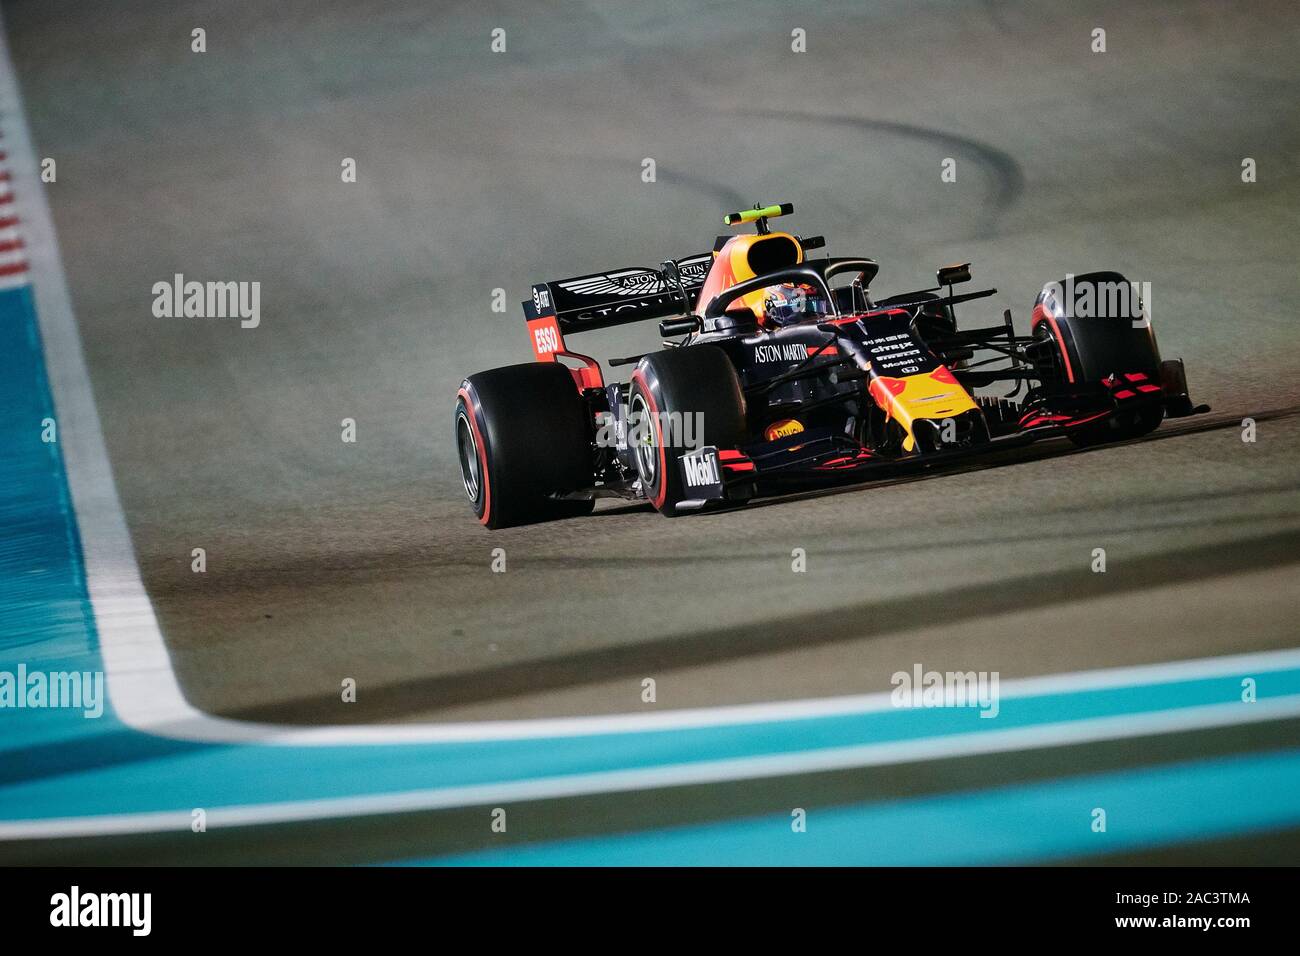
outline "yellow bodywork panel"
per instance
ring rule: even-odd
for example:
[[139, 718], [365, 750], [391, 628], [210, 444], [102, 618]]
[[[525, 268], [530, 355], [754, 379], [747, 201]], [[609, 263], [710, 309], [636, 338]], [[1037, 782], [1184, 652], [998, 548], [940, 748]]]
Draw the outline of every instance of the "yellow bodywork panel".
[[876, 403], [886, 414], [887, 418], [898, 422], [907, 433], [902, 448], [908, 452], [915, 450], [914, 422], [921, 419], [937, 421], [955, 417], [978, 408], [971, 397], [943, 365], [932, 371], [898, 378], [878, 377], [872, 380], [869, 390]]

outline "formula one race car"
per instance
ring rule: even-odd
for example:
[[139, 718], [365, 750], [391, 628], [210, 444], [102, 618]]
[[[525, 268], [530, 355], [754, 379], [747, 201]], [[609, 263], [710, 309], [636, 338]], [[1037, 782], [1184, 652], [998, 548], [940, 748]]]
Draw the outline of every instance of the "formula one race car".
[[[869, 288], [879, 266], [868, 258], [807, 258], [825, 239], [770, 231], [767, 220], [794, 211], [785, 203], [729, 214], [725, 224], [755, 223], [757, 233], [719, 237], [712, 252], [663, 262], [660, 268], [631, 268], [538, 284], [523, 306], [537, 362], [479, 372], [462, 382], [455, 409], [455, 437], [465, 490], [481, 522], [493, 528], [591, 512], [598, 495], [649, 501], [666, 516], [801, 486], [854, 479], [900, 467], [922, 467], [1048, 437], [1065, 436], [1081, 445], [1135, 438], [1155, 429], [1164, 417], [1194, 414], [1181, 360], [1162, 361], [1137, 287], [1115, 272], [1074, 275], [1044, 287], [1033, 307], [1030, 335], [1015, 334], [1009, 309], [997, 325], [959, 330], [953, 307], [997, 293], [995, 289], [953, 295], [953, 287], [971, 279], [969, 262], [939, 269], [937, 287], [874, 300]], [[566, 335], [652, 318], [658, 318], [663, 349], [607, 361], [611, 367], [634, 366], [629, 383], [606, 384], [598, 361], [568, 350]]]

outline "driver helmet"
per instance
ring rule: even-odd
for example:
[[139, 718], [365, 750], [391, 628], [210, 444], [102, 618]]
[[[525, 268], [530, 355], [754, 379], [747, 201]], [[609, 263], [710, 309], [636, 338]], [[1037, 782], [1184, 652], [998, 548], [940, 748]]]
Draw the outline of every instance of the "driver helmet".
[[805, 283], [783, 284], [771, 287], [767, 292], [764, 302], [764, 316], [770, 323], [781, 326], [816, 316], [824, 316], [830, 313], [829, 304], [821, 293], [813, 287]]

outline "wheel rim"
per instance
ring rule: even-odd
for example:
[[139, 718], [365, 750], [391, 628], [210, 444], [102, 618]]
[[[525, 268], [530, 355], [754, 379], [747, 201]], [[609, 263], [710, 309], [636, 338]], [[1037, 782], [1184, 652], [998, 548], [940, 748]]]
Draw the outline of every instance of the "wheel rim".
[[460, 467], [465, 490], [470, 501], [477, 503], [480, 497], [481, 481], [480, 459], [477, 441], [473, 428], [465, 411], [461, 410], [457, 416], [457, 444]]
[[1048, 325], [1045, 323], [1038, 326], [1036, 331], [1040, 340], [1045, 341], [1050, 346], [1051, 366], [1058, 380], [1063, 382], [1068, 381], [1064, 360], [1064, 348], [1063, 344]]
[[638, 472], [644, 486], [649, 487], [653, 485], [657, 476], [658, 455], [654, 440], [654, 431], [648, 406], [642, 395], [634, 394], [630, 411], [630, 421], [634, 423], [634, 430], [636, 439], [635, 454]]

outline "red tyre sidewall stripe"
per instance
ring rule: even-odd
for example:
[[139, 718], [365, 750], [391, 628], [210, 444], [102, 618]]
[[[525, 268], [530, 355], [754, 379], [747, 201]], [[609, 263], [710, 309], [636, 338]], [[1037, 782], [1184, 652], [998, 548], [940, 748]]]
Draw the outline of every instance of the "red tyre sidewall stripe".
[[1054, 318], [1040, 305], [1036, 310], [1040, 315], [1040, 321], [1045, 321], [1052, 329], [1066, 369], [1068, 382], [1075, 383], [1075, 378], [1062, 333]]
[[659, 490], [652, 502], [657, 509], [661, 509], [666, 499], [668, 475], [667, 476], [666, 455], [662, 434], [659, 429], [659, 413], [651, 390], [641, 371], [637, 370], [632, 376], [632, 380], [640, 385], [642, 393], [651, 409], [652, 419], [659, 450]]
[[482, 524], [487, 525], [489, 521], [491, 500], [490, 491], [490, 484], [486, 456], [486, 448], [478, 422], [478, 416], [476, 404], [467, 389], [461, 388], [458, 392], [458, 396], [464, 401], [468, 418], [475, 437], [477, 455], [479, 460], [483, 491], [483, 510], [479, 518]]

